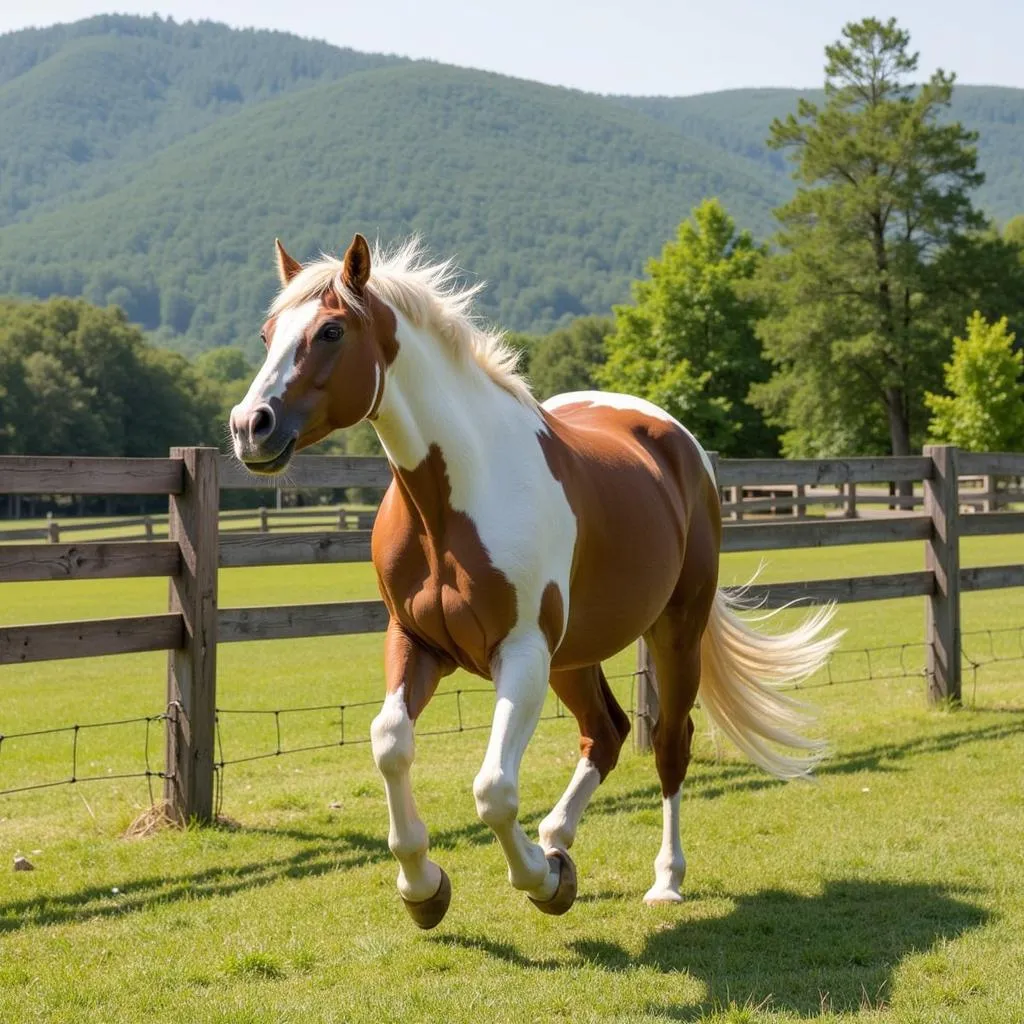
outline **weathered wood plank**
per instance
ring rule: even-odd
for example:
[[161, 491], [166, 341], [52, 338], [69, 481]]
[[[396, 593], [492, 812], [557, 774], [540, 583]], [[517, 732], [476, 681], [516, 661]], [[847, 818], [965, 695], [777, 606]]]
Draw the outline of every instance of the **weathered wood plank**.
[[131, 495], [180, 493], [183, 481], [183, 469], [180, 459], [142, 458], [36, 456], [0, 456], [0, 493], [17, 494]]
[[0, 582], [67, 579], [132, 578], [174, 575], [179, 569], [179, 552], [177, 544], [166, 540], [144, 544], [120, 541], [98, 543], [13, 545], [0, 547]]
[[388, 614], [382, 601], [352, 601], [322, 604], [222, 609], [219, 618], [219, 634], [221, 642], [230, 642], [383, 632], [387, 626]]
[[961, 621], [960, 598], [959, 537], [961, 520], [958, 497], [960, 468], [957, 448], [946, 445], [925, 446], [924, 452], [934, 463], [934, 475], [924, 483], [925, 511], [931, 520], [932, 528], [925, 549], [925, 568], [935, 574], [935, 587], [928, 601], [926, 619], [926, 667], [929, 699], [934, 702], [949, 700], [959, 703], [961, 699]]
[[18, 528], [10, 530], [0, 531], [0, 541], [21, 541], [39, 539], [46, 539], [48, 536], [48, 528]]
[[184, 629], [182, 617], [178, 614], [167, 613], [154, 615], [26, 625], [0, 626], [0, 665], [165, 650], [180, 646]]
[[213, 815], [214, 739], [215, 735], [218, 567], [219, 454], [215, 448], [172, 448], [172, 456], [182, 459], [185, 473], [183, 491], [169, 500], [169, 538], [180, 550], [179, 572], [170, 578], [169, 597], [170, 612], [180, 613], [184, 623], [182, 642], [168, 654], [167, 704], [172, 711], [167, 724], [165, 797], [170, 815], [180, 821], [210, 821]]
[[340, 532], [281, 534], [222, 534], [220, 541], [220, 564], [222, 568], [303, 564], [363, 562], [370, 560], [370, 531], [353, 531]]
[[958, 461], [962, 475], [1020, 476], [1024, 476], [1024, 453], [1013, 452], [979, 453], [960, 451], [958, 457]]
[[[392, 476], [387, 460], [379, 457], [339, 456], [296, 456], [289, 465], [287, 475], [288, 488], [311, 487], [334, 488], [360, 486], [385, 488], [390, 484]], [[220, 466], [221, 489], [271, 489], [281, 483], [280, 478], [252, 475], [231, 456], [222, 456]]]
[[921, 515], [866, 520], [813, 520], [760, 523], [730, 523], [724, 525], [722, 550], [726, 552], [751, 551], [921, 540], [930, 536], [931, 522], [928, 517]]
[[983, 512], [960, 516], [959, 532], [961, 536], [986, 536], [1024, 533], [1024, 512]]
[[763, 602], [763, 608], [778, 608], [794, 601], [802, 601], [811, 604], [823, 604], [833, 600], [843, 603], [913, 597], [931, 595], [934, 585], [934, 575], [927, 571], [861, 577], [758, 584], [749, 586], [749, 596]]
[[931, 471], [931, 463], [927, 458], [919, 456], [877, 457], [859, 457], [817, 460], [809, 459], [724, 459], [719, 462], [718, 484], [724, 486], [771, 484], [818, 484], [859, 483], [924, 480]]
[[1024, 565], [1016, 564], [1012, 565], [964, 568], [960, 570], [960, 585], [961, 591], [974, 591], [1024, 586]]

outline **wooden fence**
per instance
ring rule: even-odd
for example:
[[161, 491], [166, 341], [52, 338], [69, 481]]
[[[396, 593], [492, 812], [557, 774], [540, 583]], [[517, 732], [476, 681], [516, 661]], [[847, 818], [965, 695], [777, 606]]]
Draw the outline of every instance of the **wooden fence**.
[[[339, 505], [318, 505], [299, 508], [273, 508], [265, 506], [220, 512], [218, 517], [220, 533], [232, 530], [252, 530], [251, 522], [256, 521], [255, 529], [265, 533], [275, 529], [288, 529], [297, 526], [322, 526], [333, 525], [338, 529], [371, 529], [376, 512]], [[92, 541], [98, 538], [94, 535], [115, 534], [117, 540], [150, 540], [168, 539], [169, 516], [149, 515], [82, 521], [78, 519], [59, 520], [51, 514], [47, 514], [45, 526], [17, 527], [0, 530], [0, 542], [20, 542], [32, 540], [45, 540], [51, 543], [59, 543], [75, 534], [90, 533]], [[140, 528], [141, 532], [126, 534], [122, 531]]]
[[[165, 576], [171, 580], [167, 613], [96, 620], [0, 626], [0, 664], [160, 650], [168, 650], [166, 771], [165, 798], [175, 817], [209, 820], [213, 812], [214, 741], [217, 648], [219, 643], [383, 631], [388, 617], [381, 601], [358, 601], [276, 607], [218, 608], [217, 568], [368, 561], [371, 537], [366, 529], [329, 529], [290, 533], [225, 532], [219, 512], [220, 490], [266, 486], [213, 448], [181, 448], [165, 459], [0, 457], [0, 494], [168, 495], [168, 539], [141, 543], [125, 540], [0, 545], [0, 582], [39, 580]], [[1024, 475], [1024, 454], [973, 454], [935, 445], [919, 456], [833, 460], [718, 460], [717, 471], [721, 487], [813, 487], [922, 481], [924, 512], [879, 519], [797, 519], [762, 522], [726, 522], [723, 534], [724, 551], [753, 551], [916, 540], [924, 543], [924, 568], [917, 572], [755, 585], [751, 593], [772, 608], [799, 599], [813, 604], [925, 596], [928, 694], [931, 700], [960, 700], [960, 592], [1024, 585], [1024, 565], [959, 569], [959, 536], [1024, 533], [1024, 512], [960, 513], [959, 475]], [[321, 456], [295, 458], [289, 474], [294, 487], [386, 487], [391, 477], [385, 459]], [[656, 685], [641, 648], [637, 726], [641, 746], [656, 712]]]

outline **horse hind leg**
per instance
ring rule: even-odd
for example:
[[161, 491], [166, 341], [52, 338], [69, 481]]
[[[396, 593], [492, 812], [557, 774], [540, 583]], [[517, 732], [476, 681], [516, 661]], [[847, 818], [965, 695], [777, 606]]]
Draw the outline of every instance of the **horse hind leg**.
[[681, 902], [682, 897], [680, 889], [686, 872], [686, 862], [681, 843], [680, 826], [681, 789], [691, 757], [691, 744], [694, 728], [690, 713], [697, 695], [701, 673], [701, 640], [709, 609], [669, 605], [645, 636], [654, 661], [659, 684], [660, 713], [652, 731], [652, 741], [662, 794], [663, 818], [662, 843], [654, 863], [655, 881], [643, 899], [650, 905]]
[[581, 816], [598, 786], [615, 766], [621, 749], [630, 729], [629, 718], [617, 703], [600, 665], [592, 665], [584, 668], [551, 672], [550, 686], [577, 720], [580, 734], [580, 758], [571, 781], [559, 801], [538, 827], [541, 844], [548, 852], [561, 851], [564, 855], [573, 843]]

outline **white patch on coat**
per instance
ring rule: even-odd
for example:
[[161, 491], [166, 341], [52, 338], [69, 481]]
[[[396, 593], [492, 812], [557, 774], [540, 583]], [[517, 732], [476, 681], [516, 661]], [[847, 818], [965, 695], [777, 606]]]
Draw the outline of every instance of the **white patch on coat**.
[[415, 753], [413, 726], [405, 703], [404, 685], [387, 696], [380, 711], [371, 724], [371, 744], [375, 762], [384, 779], [390, 819], [389, 847], [400, 864], [398, 888], [404, 899], [421, 903], [436, 894], [441, 884], [441, 869], [427, 857], [428, 843], [427, 829], [417, 813], [412, 793], [410, 771]]
[[661, 847], [655, 861], [655, 882], [645, 895], [644, 901], [650, 904], [673, 902], [680, 902], [682, 898], [680, 889], [686, 873], [686, 863], [681, 844], [680, 829], [680, 815], [681, 791], [677, 791], [673, 796], [663, 798], [663, 834]]
[[252, 382], [246, 395], [235, 409], [240, 413], [244, 413], [256, 405], [261, 404], [274, 397], [281, 398], [294, 371], [297, 348], [320, 308], [320, 300], [311, 300], [297, 307], [283, 311], [278, 318], [264, 364]]
[[568, 613], [570, 572], [578, 525], [562, 485], [553, 477], [537, 435], [545, 427], [538, 408], [523, 403], [515, 395], [499, 387], [474, 363], [457, 360], [436, 340], [413, 326], [396, 310], [398, 356], [387, 372], [387, 382], [374, 424], [389, 460], [408, 471], [421, 464], [435, 443], [444, 455], [453, 509], [470, 516], [492, 563], [516, 589], [518, 618], [509, 639], [539, 631], [541, 599], [549, 580], [559, 587], [566, 624]]
[[590, 391], [577, 391], [554, 396], [543, 403], [543, 408], [550, 412], [567, 405], [586, 403], [597, 406], [632, 411], [673, 424], [689, 438], [696, 448], [706, 470], [713, 481], [716, 479], [713, 465], [706, 451], [689, 430], [677, 420], [658, 406], [644, 399], [633, 396], [610, 392]]
[[561, 798], [539, 826], [539, 836], [543, 847], [547, 850], [559, 849], [567, 852], [574, 841], [580, 818], [601, 781], [599, 770], [589, 758], [579, 758], [573, 777]]

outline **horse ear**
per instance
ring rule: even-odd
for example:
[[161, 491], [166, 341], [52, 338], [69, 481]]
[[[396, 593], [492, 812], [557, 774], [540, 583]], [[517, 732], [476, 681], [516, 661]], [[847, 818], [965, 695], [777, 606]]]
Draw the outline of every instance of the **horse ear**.
[[277, 267], [280, 280], [282, 286], [287, 285], [293, 277], [301, 271], [302, 267], [300, 263], [292, 258], [286, 251], [279, 239], [275, 239], [276, 254], [277, 260]]
[[356, 233], [344, 256], [342, 278], [345, 284], [358, 294], [363, 291], [370, 277], [371, 263], [370, 249], [366, 240], [361, 234]]

